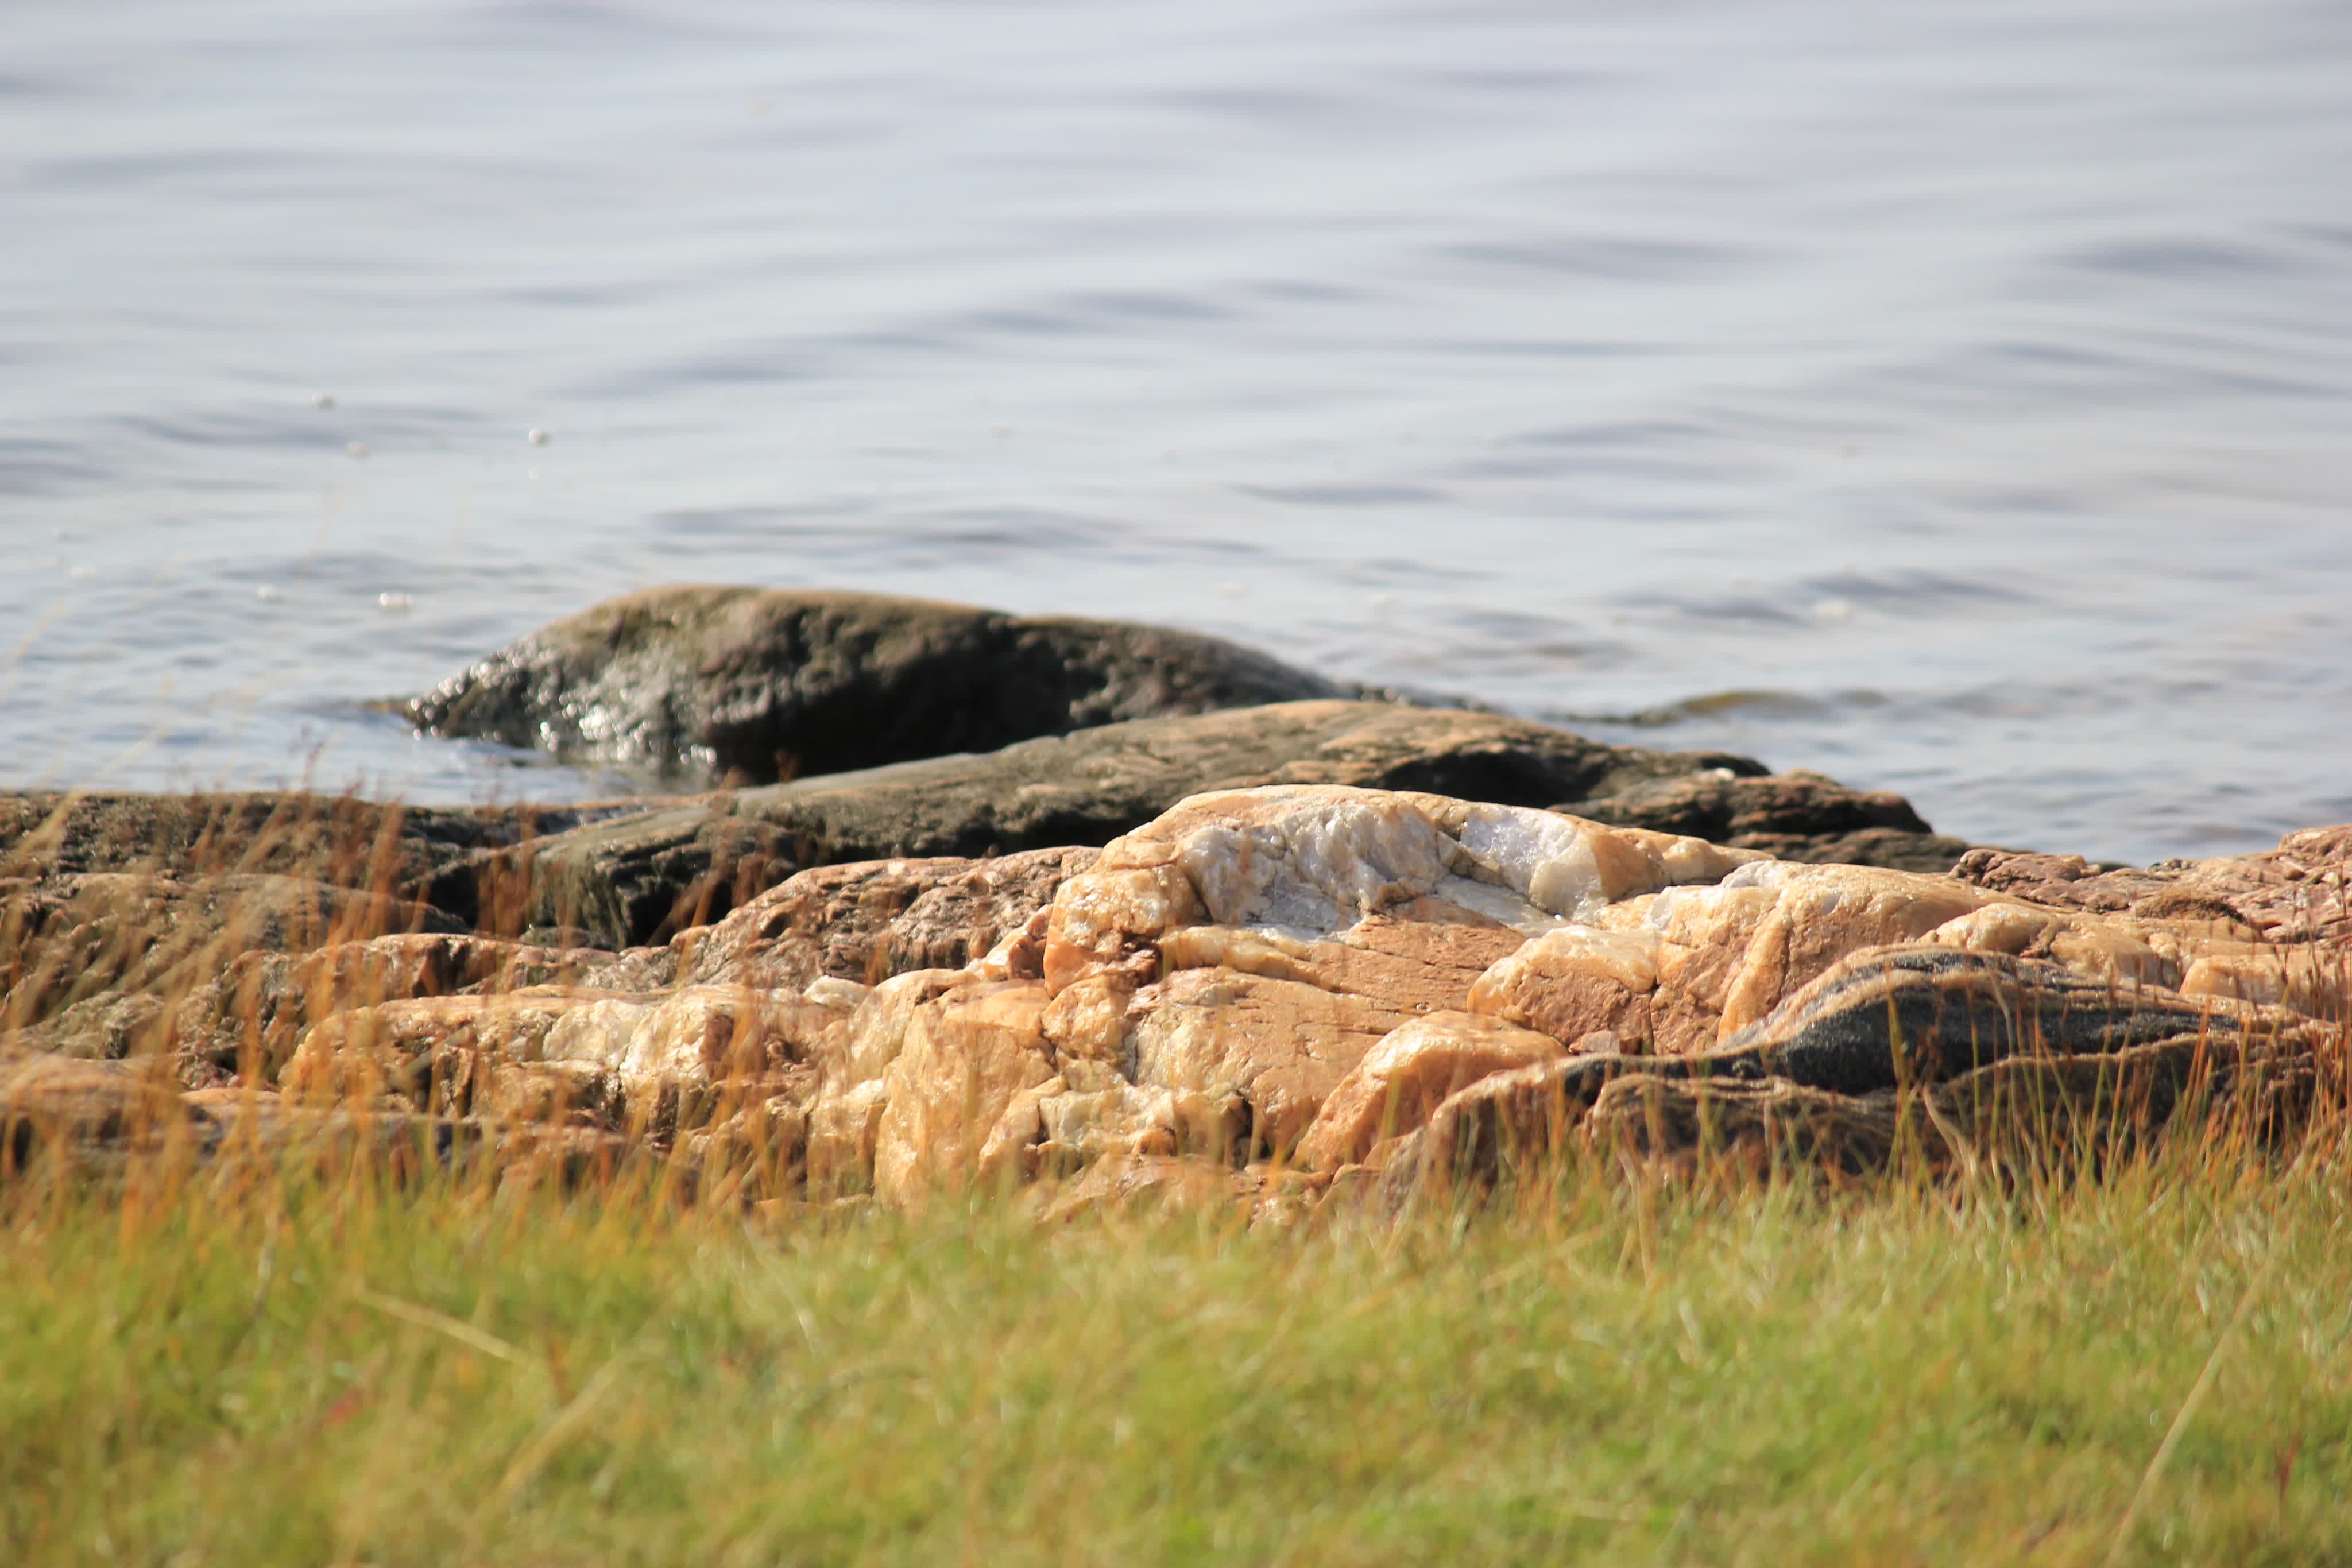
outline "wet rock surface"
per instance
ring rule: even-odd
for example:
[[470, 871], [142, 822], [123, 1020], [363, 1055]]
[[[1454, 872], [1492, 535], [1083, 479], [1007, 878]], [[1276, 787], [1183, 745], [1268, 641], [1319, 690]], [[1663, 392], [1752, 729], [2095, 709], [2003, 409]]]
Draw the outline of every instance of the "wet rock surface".
[[403, 707], [412, 723], [431, 734], [487, 738], [578, 759], [641, 764], [758, 784], [962, 751], [991, 751], [1019, 740], [1139, 718], [1362, 693], [1225, 641], [1173, 629], [1067, 617], [1024, 618], [947, 602], [852, 592], [672, 584], [610, 600], [528, 635]]

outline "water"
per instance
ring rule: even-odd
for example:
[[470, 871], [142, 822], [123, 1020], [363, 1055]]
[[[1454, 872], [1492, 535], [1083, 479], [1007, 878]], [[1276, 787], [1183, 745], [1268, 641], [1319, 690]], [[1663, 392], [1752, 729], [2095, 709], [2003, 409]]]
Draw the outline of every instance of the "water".
[[2286, 827], [2352, 818], [2352, 9], [2265, 0], [1980, 0], [1886, 7], [1780, 0], [1525, 6], [1197, 0], [1186, 5], [249, 5], [177, 0], [166, 5], [12, 5], [0, 52], [0, 785], [343, 784], [436, 800], [580, 794], [625, 785], [477, 746], [415, 739], [365, 700], [424, 688], [512, 635], [619, 590], [677, 579], [846, 586], [1183, 623], [1335, 674], [1456, 691], [1618, 739], [1738, 749], [1909, 794], [1945, 831], [2132, 859], [2261, 848]]

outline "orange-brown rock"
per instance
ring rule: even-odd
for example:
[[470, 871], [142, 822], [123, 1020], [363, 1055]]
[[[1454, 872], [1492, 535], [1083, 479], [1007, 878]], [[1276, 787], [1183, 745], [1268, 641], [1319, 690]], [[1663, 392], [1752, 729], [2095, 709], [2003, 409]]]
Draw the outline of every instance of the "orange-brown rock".
[[1049, 998], [1043, 986], [1023, 982], [982, 982], [955, 989], [916, 1009], [907, 1028], [905, 1044], [885, 1075], [887, 1104], [876, 1131], [875, 1188], [877, 1197], [897, 1207], [913, 1207], [937, 1192], [959, 1190], [983, 1176], [1002, 1174], [982, 1168], [984, 1150], [1009, 1160], [1019, 1153], [1003, 1140], [990, 1152], [990, 1136], [1024, 1092], [1053, 1077], [1040, 1019]]
[[1664, 945], [1654, 933], [1643, 930], [1620, 932], [1571, 925], [1533, 939], [1493, 965], [1473, 986], [1467, 998], [1470, 1010], [1565, 1040], [1605, 1029], [1625, 1040], [1649, 1040], [1654, 1034], [1651, 999], [1659, 984], [1659, 956]]
[[1988, 905], [1945, 923], [1926, 936], [1927, 943], [1964, 951], [2048, 958], [2084, 975], [2109, 979], [2120, 985], [2178, 987], [2182, 973], [2176, 942], [2170, 955], [2151, 945], [2134, 921], [2071, 914], [2006, 901]]
[[1206, 925], [1171, 931], [1160, 943], [1163, 971], [1213, 967], [1311, 984], [1328, 990], [1378, 998], [1402, 1011], [1459, 1010], [1466, 1007], [1472, 987], [1494, 962], [1518, 949], [1527, 939], [1520, 932], [1448, 901], [1423, 896], [1382, 914], [1366, 916], [1347, 929], [1320, 941], [1304, 942], [1275, 933]]
[[1380, 1139], [1418, 1129], [1447, 1097], [1486, 1077], [1564, 1056], [1566, 1049], [1554, 1038], [1492, 1018], [1452, 1010], [1430, 1015], [1405, 1023], [1373, 1046], [1332, 1092], [1298, 1145], [1297, 1159], [1308, 1168], [1329, 1169], [1363, 1158]]
[[1115, 1064], [1125, 1061], [1129, 1021], [1129, 1010], [1136, 989], [1121, 975], [1096, 973], [1085, 976], [1056, 993], [1042, 1016], [1042, 1027], [1057, 1061], [1066, 1065], [1081, 1061]]
[[[857, 996], [843, 996], [840, 1003], [851, 1009], [839, 1032], [822, 1041], [814, 1055], [827, 1091], [845, 1091], [856, 1085], [880, 1080], [903, 1049], [908, 1027], [919, 1009], [939, 996], [970, 982], [971, 977], [960, 969], [924, 969], [898, 975]], [[819, 981], [810, 989], [826, 996], [845, 982]]]
[[2128, 915], [2155, 921], [2242, 921], [2272, 944], [2352, 942], [2352, 824], [2290, 831], [2272, 852], [2198, 861], [2168, 861], [2144, 868], [2093, 866], [2078, 856], [2032, 854], [1989, 849], [1971, 851], [1954, 868], [1958, 879], [2025, 901], [2063, 911]]
[[1706, 1049], [1757, 1019], [1843, 955], [1864, 947], [1917, 939], [1948, 922], [2000, 901], [1952, 879], [1868, 867], [1756, 862], [1737, 869], [1716, 886], [1674, 886], [1647, 898], [1631, 898], [1598, 913], [1591, 925], [1570, 926], [1500, 962], [1475, 992], [1474, 1008], [1570, 1040], [1590, 1030], [1610, 1030], [1633, 1047], [1670, 1054]]
[[1088, 1214], [1142, 1209], [1173, 1213], [1234, 1213], [1252, 1226], [1286, 1227], [1307, 1215], [1328, 1185], [1328, 1176], [1263, 1162], [1237, 1170], [1199, 1160], [1147, 1153], [1098, 1162], [1065, 1186], [1051, 1190], [1042, 1216], [1048, 1223], [1064, 1223]]
[[[1136, 1085], [1248, 1108], [1252, 1145], [1285, 1155], [1373, 1042], [1412, 1017], [1466, 1010], [1481, 977], [1519, 950], [1530, 934], [1578, 929], [1618, 901], [1665, 886], [1713, 881], [1758, 857], [1671, 835], [1611, 828], [1552, 813], [1412, 793], [1322, 784], [1242, 789], [1194, 797], [1107, 847], [1094, 869], [1066, 883], [1049, 913], [1042, 973], [1055, 997], [1044, 1025], [1059, 1061], [1117, 1061]], [[1122, 1102], [1116, 1134], [1048, 1142], [1085, 1152], [1119, 1139], [1145, 1147], [1206, 1114], [1148, 1116]], [[1575, 1036], [1628, 1019], [1610, 1013], [1579, 1024]], [[1649, 935], [1622, 942], [1658, 945]]]
[[1866, 864], [1930, 873], [1945, 873], [1969, 847], [1965, 841], [1934, 833], [1906, 799], [1889, 792], [1856, 791], [1816, 773], [1800, 770], [1758, 777], [1739, 777], [1727, 769], [1710, 769], [1679, 777], [1659, 779], [1610, 799], [1572, 804], [1564, 808], [1608, 823], [1688, 835], [1719, 845], [1752, 850], [1788, 861]]
[[868, 1192], [873, 1186], [877, 1136], [889, 1098], [885, 1082], [878, 1078], [837, 1091], [829, 1090], [814, 1098], [806, 1115], [806, 1188], [812, 1199], [825, 1200]]
[[2189, 996], [2283, 1005], [2311, 1018], [2352, 1020], [2352, 944], [2270, 941], [2249, 920], [2200, 906], [2170, 919], [2005, 902], [1953, 920], [1928, 935], [1928, 943], [1964, 950], [2050, 959], [2088, 977], [2106, 979], [2120, 986], [2165, 988]]
[[1870, 867], [1763, 862], [1727, 881], [1770, 888], [1778, 897], [1750, 936], [1724, 1002], [1720, 1032], [1726, 1036], [1764, 1017], [1776, 1004], [1843, 956], [1864, 947], [1916, 940], [1945, 923], [1991, 903], [1990, 895], [1947, 878]]
[[797, 990], [825, 976], [870, 984], [912, 969], [961, 967], [985, 954], [1045, 907], [1062, 883], [1090, 866], [1097, 857], [1091, 848], [1038, 850], [992, 858], [940, 857], [860, 862], [803, 870], [710, 925], [683, 931], [669, 943], [680, 981], [739, 983]]
[[1375, 999], [1305, 984], [1220, 969], [1181, 971], [1137, 998], [1137, 1018], [1129, 1035], [1136, 1083], [1220, 1099], [1230, 1094], [1242, 1096], [1253, 1112], [1252, 1143], [1278, 1155], [1289, 1152], [1330, 1093], [1380, 1039], [1408, 1020], [1409, 1015]]
[[256, 949], [239, 956], [218, 978], [191, 994], [177, 1012], [177, 1046], [184, 1054], [200, 1054], [223, 1069], [256, 1071], [273, 1080], [305, 1028], [320, 1017], [386, 1002], [448, 995], [493, 993], [554, 985], [633, 992], [656, 989], [669, 982], [667, 955], [653, 949], [617, 955], [604, 950], [548, 948], [488, 937], [414, 932], [292, 954]]
[[76, 874], [22, 884], [0, 902], [0, 988], [5, 990], [0, 1034], [37, 1024], [83, 1000], [108, 991], [142, 990], [171, 1002], [211, 978], [239, 955], [252, 948], [290, 952], [438, 923], [412, 902], [289, 876], [233, 873], [194, 882], [150, 873], [109, 871]]
[[1228, 1166], [1248, 1139], [1248, 1105], [1235, 1093], [1218, 1094], [1139, 1086], [1112, 1074], [1092, 1071], [1075, 1072], [1066, 1066], [1064, 1073], [1045, 1085], [1039, 1102], [1037, 1163], [1041, 1171], [1066, 1172], [1105, 1157], [1185, 1154]]
[[1165, 932], [1197, 920], [1200, 905], [1192, 885], [1166, 846], [1124, 839], [1112, 841], [1094, 868], [1065, 882], [1052, 906], [1042, 958], [1043, 977], [1057, 992], [1091, 973], [1114, 973], [1139, 984], [1150, 978], [1157, 964], [1156, 943]]
[[509, 1112], [539, 1103], [606, 1105], [625, 1095], [630, 1117], [658, 1104], [676, 1110], [678, 1096], [773, 1072], [827, 1046], [846, 1025], [846, 1010], [791, 995], [762, 994], [740, 987], [703, 986], [656, 995], [615, 994], [551, 986], [499, 994], [409, 998], [330, 1015], [304, 1034], [280, 1078], [287, 1092], [310, 1100], [389, 1094], [428, 1110], [466, 1113], [481, 1092]]
[[467, 1107], [475, 1064], [486, 1056], [516, 1061], [539, 1061], [546, 1036], [567, 1013], [606, 998], [598, 993], [548, 987], [488, 998], [456, 996], [410, 998], [331, 1015], [306, 1030], [279, 1077], [287, 1095], [313, 1105], [369, 1100], [383, 1096], [438, 1112]]
[[1558, 1152], [1580, 1129], [1587, 1098], [1588, 1058], [1564, 1057], [1488, 1075], [1447, 1097], [1431, 1115], [1423, 1127], [1390, 1147], [1380, 1185], [1389, 1204], [1406, 1202], [1423, 1190], [1492, 1180], [1507, 1172], [1531, 1169]]
[[[319, 950], [215, 955], [210, 984], [183, 1004], [163, 988], [79, 992], [62, 968], [41, 969], [39, 1007], [68, 1003], [0, 1044], [73, 1040], [93, 1056], [153, 1050], [163, 1061], [45, 1090], [61, 1106], [161, 1092], [198, 1141], [263, 1115], [168, 1092], [174, 1076], [239, 1069], [278, 1121], [348, 1113], [435, 1133], [541, 1124], [659, 1149], [726, 1188], [742, 1157], [821, 1197], [866, 1190], [900, 1207], [975, 1185], [1036, 1177], [1104, 1192], [1167, 1185], [1156, 1173], [1196, 1165], [1268, 1223], [1297, 1213], [1336, 1170], [1496, 1171], [1576, 1132], [1664, 1151], [1726, 1134], [1860, 1168], [1891, 1149], [1889, 1096], [1928, 1093], [1942, 1158], [1980, 1138], [1991, 1111], [1958, 1094], [2046, 1089], [2092, 1126], [2140, 1133], [2201, 1095], [2245, 1096], [2254, 1127], [2287, 1128], [2315, 1104], [2352, 1004], [2352, 929], [2336, 914], [2352, 830], [2296, 835], [2268, 854], [2126, 873], [2034, 857], [1978, 857], [1963, 877], [1773, 861], [1685, 835], [1436, 794], [1297, 782], [1193, 796], [1106, 847], [974, 860], [884, 860], [804, 874], [666, 946], [615, 954], [428, 932], [338, 941], [331, 919], [288, 938]], [[1252, 1197], [1225, 1175], [1254, 1160], [1315, 1173], [1304, 1186], [1265, 1174]], [[45, 936], [41, 962], [77, 951], [78, 914]]]

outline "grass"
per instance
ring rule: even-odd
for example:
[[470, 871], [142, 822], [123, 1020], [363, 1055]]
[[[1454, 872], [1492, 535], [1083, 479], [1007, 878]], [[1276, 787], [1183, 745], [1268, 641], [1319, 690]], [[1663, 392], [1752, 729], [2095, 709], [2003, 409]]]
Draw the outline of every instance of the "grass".
[[215, 1170], [99, 1189], [20, 1178], [0, 1197], [0, 1559], [14, 1563], [2352, 1563], [2352, 1150], [2219, 1165], [2184, 1141], [2086, 1182], [2040, 1176], [1999, 1194], [1893, 1178], [1856, 1187], [1572, 1165], [1542, 1190], [1391, 1224], [1331, 1214], [1286, 1231], [1173, 1214], [1113, 1216], [1044, 1228], [1000, 1199], [923, 1215], [690, 1208], [635, 1182], [570, 1196], [447, 1172], [398, 1186], [372, 1176]]

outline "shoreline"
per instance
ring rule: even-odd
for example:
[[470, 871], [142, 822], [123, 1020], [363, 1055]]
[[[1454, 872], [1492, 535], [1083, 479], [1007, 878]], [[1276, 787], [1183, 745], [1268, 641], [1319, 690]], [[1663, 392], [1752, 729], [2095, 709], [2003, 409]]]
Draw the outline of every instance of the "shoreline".
[[[563, 722], [616, 749], [777, 759], [774, 781], [563, 807], [418, 808], [299, 794], [0, 794], [0, 1115], [87, 1153], [153, 1114], [215, 1155], [246, 1128], [283, 1145], [364, 1111], [406, 1135], [724, 1169], [749, 1158], [797, 1202], [872, 1192], [896, 1207], [1008, 1180], [1106, 1200], [1135, 1186], [1220, 1184], [1245, 1206], [1501, 1176], [1566, 1135], [1675, 1150], [1726, 1140], [1846, 1169], [1884, 1166], [1918, 1095], [1944, 1160], [2052, 1116], [2137, 1139], [2192, 1101], [2285, 1138], [2333, 1103], [2352, 1017], [2352, 828], [2305, 830], [2263, 853], [2137, 869], [1938, 836], [1904, 800], [1734, 756], [1612, 746], [1499, 714], [1358, 694], [1243, 704], [1294, 678], [1247, 650], [1105, 622], [1027, 622], [925, 601], [685, 588], [613, 601], [489, 657], [412, 710], [441, 728]], [[903, 757], [934, 732], [871, 717], [896, 692], [948, 705], [996, 690], [995, 724], [1036, 731], [985, 752]], [[795, 755], [854, 757], [866, 767], [793, 779]]]

